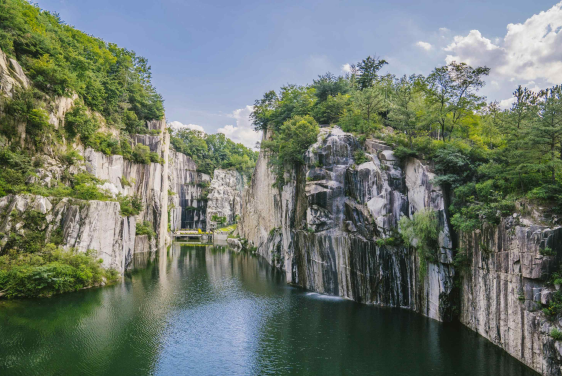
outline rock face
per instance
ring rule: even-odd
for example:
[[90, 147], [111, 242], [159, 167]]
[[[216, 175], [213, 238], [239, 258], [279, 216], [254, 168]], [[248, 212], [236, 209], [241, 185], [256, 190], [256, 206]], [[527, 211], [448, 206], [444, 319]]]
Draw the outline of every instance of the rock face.
[[240, 215], [242, 210], [242, 194], [245, 184], [244, 177], [236, 171], [232, 170], [226, 170], [218, 169], [214, 171], [214, 175], [210, 186], [207, 205], [207, 229], [211, 229], [211, 220], [214, 215], [221, 217], [226, 217], [228, 223], [233, 223], [237, 215]]
[[[103, 260], [103, 266], [107, 268], [113, 268], [120, 272], [126, 270], [130, 265], [134, 253], [135, 243], [135, 231], [136, 223], [134, 217], [124, 217], [120, 215], [120, 206], [118, 202], [100, 201], [87, 201], [63, 199], [54, 205], [50, 200], [42, 196], [24, 195], [10, 195], [0, 199], [0, 217], [4, 219], [0, 224], [0, 232], [6, 234], [19, 231], [25, 224], [25, 215], [32, 211], [36, 211], [45, 215], [45, 222], [41, 225], [46, 233], [47, 243], [57, 231], [62, 235], [62, 245], [66, 248], [74, 248], [81, 252], [92, 250], [98, 251], [97, 256]], [[0, 246], [4, 247], [9, 237], [5, 235], [0, 242]]]
[[210, 183], [210, 176], [196, 171], [197, 166], [192, 159], [183, 154], [170, 150], [169, 155], [169, 161], [168, 180], [171, 193], [169, 197], [169, 216], [170, 230], [175, 230], [184, 228], [191, 229], [199, 229], [206, 230], [206, 188]]
[[[368, 160], [357, 165], [354, 156], [360, 146], [354, 137], [336, 128], [323, 128], [317, 142], [307, 151], [305, 165], [285, 174], [285, 184], [281, 190], [272, 187], [276, 179], [267, 166], [268, 156], [261, 152], [250, 186], [244, 191], [242, 215], [238, 230], [271, 264], [285, 271], [286, 281], [318, 292], [346, 297], [360, 302], [407, 308], [443, 322], [452, 318], [455, 306], [460, 321], [538, 372], [550, 376], [562, 376], [562, 344], [550, 337], [551, 329], [562, 330], [562, 322], [549, 321], [541, 309], [553, 297], [553, 289], [544, 283], [562, 262], [562, 227], [549, 228], [515, 216], [504, 219], [500, 225], [468, 234], [459, 234], [458, 249], [470, 255], [456, 272], [453, 267], [451, 232], [447, 223], [446, 198], [439, 188], [431, 184], [434, 175], [428, 166], [414, 158], [399, 164], [390, 148], [379, 141], [368, 139], [364, 146]], [[428, 208], [436, 212], [439, 224], [439, 248], [436, 253], [437, 262], [429, 263], [426, 276], [421, 279], [419, 257], [411, 250], [390, 240], [396, 237], [399, 218]], [[453, 291], [453, 277], [458, 278], [460, 289]], [[545, 256], [544, 248], [552, 249]]]
[[[287, 281], [318, 292], [342, 296], [359, 302], [408, 308], [438, 320], [448, 320], [450, 316], [449, 300], [454, 272], [452, 265], [451, 243], [441, 190], [430, 183], [432, 176], [427, 167], [415, 159], [408, 160], [403, 171], [387, 146], [377, 148], [375, 142], [367, 161], [357, 166], [354, 156], [360, 146], [355, 137], [335, 128], [322, 128], [317, 143], [310, 147], [306, 155], [306, 165], [287, 173], [282, 191], [272, 187], [276, 179], [269, 169], [267, 156], [261, 151], [250, 187], [245, 191], [239, 234], [258, 248], [257, 252], [265, 257], [269, 262], [285, 271]], [[429, 264], [426, 276], [420, 276], [418, 269], [419, 259], [415, 252], [395, 242], [398, 219], [429, 207], [437, 212], [440, 224], [439, 261], [435, 264]]]
[[[545, 287], [545, 280], [562, 261], [562, 227], [550, 228], [534, 225], [524, 220], [520, 222], [518, 218], [508, 217], [498, 226], [469, 234], [462, 234], [460, 249], [470, 250], [471, 258], [461, 273], [462, 281], [460, 320], [464, 324], [504, 349], [513, 356], [542, 374], [547, 375], [562, 375], [562, 345], [550, 337], [550, 331], [555, 327], [560, 330], [560, 323], [548, 321], [541, 311], [543, 304], [547, 304], [552, 294], [552, 288]], [[544, 256], [540, 254], [540, 249], [551, 248], [556, 256]]]

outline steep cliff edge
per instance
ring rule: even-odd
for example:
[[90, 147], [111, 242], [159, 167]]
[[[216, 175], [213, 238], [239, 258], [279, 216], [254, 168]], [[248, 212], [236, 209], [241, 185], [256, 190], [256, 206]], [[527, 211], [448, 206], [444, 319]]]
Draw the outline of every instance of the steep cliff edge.
[[[286, 173], [282, 190], [274, 189], [275, 178], [268, 166], [268, 156], [262, 150], [250, 185], [244, 193], [239, 234], [273, 265], [285, 271], [287, 282], [318, 292], [345, 297], [359, 302], [411, 309], [434, 319], [447, 321], [457, 317], [463, 323], [533, 369], [545, 375], [562, 375], [562, 345], [551, 336], [552, 329], [560, 330], [561, 323], [549, 319], [541, 310], [553, 299], [554, 289], [547, 282], [562, 260], [562, 228], [536, 225], [536, 220], [523, 218], [516, 214], [503, 220], [499, 226], [489, 226], [469, 234], [459, 234], [458, 252], [465, 254], [465, 260], [456, 259], [457, 271], [453, 266], [453, 246], [445, 208], [446, 198], [440, 188], [430, 183], [435, 176], [428, 165], [412, 157], [400, 164], [390, 148], [380, 141], [366, 140], [364, 147], [368, 161], [355, 165], [355, 151], [362, 148], [354, 137], [335, 127], [321, 130], [317, 143], [308, 148], [305, 165]], [[415, 251], [397, 242], [400, 217], [410, 217], [425, 209], [436, 211], [439, 226], [439, 247], [436, 260], [428, 262], [426, 275], [421, 274], [420, 258]]]
[[[510, 354], [537, 371], [545, 375], [562, 375], [562, 345], [550, 336], [554, 328], [560, 330], [561, 323], [557, 321], [549, 321], [542, 311], [543, 305], [547, 305], [552, 298], [554, 288], [546, 286], [545, 282], [550, 274], [560, 265], [562, 252], [562, 227], [551, 228], [537, 225], [516, 215], [504, 219], [500, 225], [469, 234], [462, 234], [460, 248], [464, 252], [469, 251], [469, 257], [464, 268], [460, 271], [462, 284], [460, 311], [460, 321], [465, 325], [504, 349]], [[545, 248], [551, 248], [550, 255], [543, 255]]]
[[[367, 155], [368, 161], [356, 166], [354, 153], [361, 148], [355, 137], [336, 128], [322, 128], [317, 142], [308, 150], [305, 165], [286, 174], [285, 183], [281, 191], [273, 187], [276, 179], [269, 169], [267, 156], [262, 150], [249, 188], [245, 192], [239, 234], [257, 248], [257, 252], [274, 265], [285, 271], [287, 281], [318, 292], [342, 296], [359, 302], [408, 308], [438, 320], [448, 320], [451, 315], [449, 297], [453, 284], [451, 243], [442, 194], [439, 188], [431, 184], [432, 173], [418, 160], [410, 159], [402, 170], [391, 151], [383, 144], [372, 143]], [[438, 262], [429, 263], [425, 276], [418, 271], [419, 258], [415, 252], [398, 243], [397, 223], [401, 216], [410, 216], [426, 207], [438, 212], [440, 227]]]

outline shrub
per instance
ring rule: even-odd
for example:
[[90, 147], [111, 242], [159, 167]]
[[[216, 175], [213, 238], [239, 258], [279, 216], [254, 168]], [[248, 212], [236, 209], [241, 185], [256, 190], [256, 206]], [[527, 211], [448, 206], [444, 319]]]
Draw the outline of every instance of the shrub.
[[437, 259], [438, 241], [438, 231], [439, 225], [434, 211], [430, 209], [425, 209], [414, 214], [411, 220], [405, 216], [401, 218], [399, 222], [401, 235], [406, 245], [414, 247], [417, 251], [420, 262], [420, 277], [423, 278], [427, 271], [427, 261], [434, 261]]
[[139, 214], [143, 209], [142, 201], [139, 196], [135, 196], [131, 197], [130, 196], [126, 197], [119, 197], [120, 207], [121, 211], [121, 215], [126, 216], [135, 216]]
[[544, 256], [555, 256], [556, 254], [556, 252], [549, 247], [545, 247], [545, 248], [539, 250], [539, 253]]
[[550, 335], [555, 341], [559, 341], [562, 340], [562, 331], [558, 330], [557, 328], [553, 328], [550, 333]]
[[105, 133], [97, 132], [84, 142], [85, 145], [93, 148], [94, 150], [99, 151], [107, 155], [122, 155], [121, 144], [119, 139], [114, 137], [111, 133]]
[[87, 143], [89, 138], [96, 132], [99, 127], [97, 120], [87, 114], [86, 109], [83, 105], [77, 105], [70, 111], [65, 114], [65, 129], [70, 139], [74, 139], [78, 134], [83, 142]]
[[151, 155], [150, 148], [147, 146], [140, 144], [136, 144], [132, 151], [132, 160], [137, 163], [142, 164], [150, 164], [151, 162]]
[[144, 221], [144, 222], [136, 224], [136, 235], [147, 235], [150, 240], [156, 236], [152, 223], [148, 222], [149, 221]]
[[354, 159], [356, 164], [359, 165], [366, 162], [369, 162], [370, 160], [362, 149], [359, 149], [354, 152]]
[[57, 248], [54, 244], [48, 244], [40, 251], [33, 254], [13, 251], [6, 255], [0, 257], [0, 288], [7, 298], [28, 297], [46, 297], [55, 294], [78, 290], [84, 288], [100, 285], [104, 282], [111, 283], [116, 281], [118, 274], [113, 270], [106, 270], [101, 267], [101, 261], [94, 258], [95, 252], [79, 253], [73, 250], [66, 251], [61, 248]]
[[68, 165], [70, 166], [75, 165], [77, 161], [82, 161], [85, 159], [75, 150], [69, 150], [69, 151], [61, 156], [62, 161]]

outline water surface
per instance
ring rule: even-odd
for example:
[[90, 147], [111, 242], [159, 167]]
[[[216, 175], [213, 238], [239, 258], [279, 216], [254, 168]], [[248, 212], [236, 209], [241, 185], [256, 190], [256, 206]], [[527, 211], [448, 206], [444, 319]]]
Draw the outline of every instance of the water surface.
[[43, 299], [0, 302], [0, 375], [313, 375], [397, 375], [420, 376], [460, 375], [537, 376], [532, 371], [486, 340], [460, 325], [445, 325], [405, 310], [374, 307], [309, 292], [285, 285], [283, 275], [256, 257], [232, 253], [222, 248], [176, 245], [167, 253], [162, 254], [156, 262], [127, 276], [122, 284]]

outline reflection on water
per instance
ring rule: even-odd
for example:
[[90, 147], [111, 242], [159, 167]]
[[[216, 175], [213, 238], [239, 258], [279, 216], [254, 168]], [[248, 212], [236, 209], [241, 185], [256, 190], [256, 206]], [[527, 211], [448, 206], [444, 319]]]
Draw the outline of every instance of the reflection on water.
[[473, 375], [524, 376], [536, 374], [469, 330], [457, 325], [444, 325], [404, 310], [378, 308], [309, 292], [285, 285], [283, 275], [256, 258], [248, 255], [231, 253], [224, 247], [199, 246], [174, 244], [169, 250], [163, 250], [156, 260], [140, 260], [148, 266], [125, 277], [124, 283], [107, 288], [87, 290], [40, 300], [2, 301], [0, 305], [0, 375], [289, 375]]

